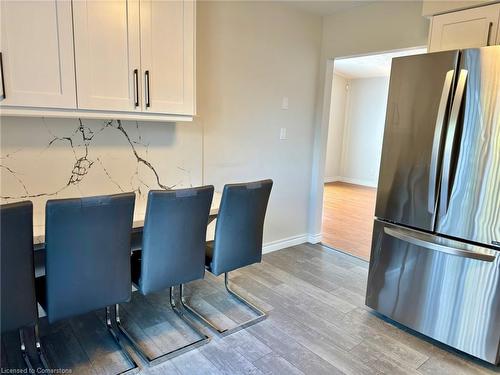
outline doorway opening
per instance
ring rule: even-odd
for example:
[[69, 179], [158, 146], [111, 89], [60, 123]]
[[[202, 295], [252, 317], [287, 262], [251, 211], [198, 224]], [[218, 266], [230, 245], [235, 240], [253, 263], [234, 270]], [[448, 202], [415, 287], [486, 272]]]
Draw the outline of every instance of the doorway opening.
[[334, 60], [326, 156], [324, 175], [323, 213], [322, 220], [322, 244], [365, 260], [369, 260], [371, 248], [372, 231], [376, 200], [376, 196], [383, 137], [392, 57], [397, 57], [425, 53], [427, 48], [417, 48], [407, 50], [381, 53], [364, 56], [340, 58]]

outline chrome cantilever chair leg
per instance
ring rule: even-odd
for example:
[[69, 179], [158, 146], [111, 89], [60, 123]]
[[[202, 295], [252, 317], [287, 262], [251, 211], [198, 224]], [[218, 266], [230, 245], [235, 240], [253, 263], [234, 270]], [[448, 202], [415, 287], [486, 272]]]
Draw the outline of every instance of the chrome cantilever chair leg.
[[30, 371], [30, 373], [33, 369], [33, 367], [30, 360], [26, 350], [26, 347], [24, 339], [23, 329], [21, 327], [19, 330], [20, 348], [23, 359], [27, 367]]
[[246, 328], [263, 320], [267, 317], [267, 314], [262, 310], [238, 294], [233, 290], [229, 287], [228, 280], [229, 282], [228, 271], [224, 275], [224, 281], [225, 287], [229, 294], [237, 300], [242, 303], [255, 313], [257, 314], [257, 317], [244, 322], [232, 328], [223, 329], [216, 326], [191, 306], [187, 304], [183, 294], [183, 285], [180, 286], [180, 296], [181, 302], [184, 308], [215, 331], [222, 337], [229, 335], [238, 331]]
[[119, 335], [115, 331], [112, 324], [111, 314], [110, 307], [105, 307], [106, 317], [106, 324], [108, 331], [111, 335], [120, 348], [122, 352], [127, 359], [132, 365], [132, 367], [118, 374], [118, 375], [127, 374], [127, 375], [136, 373], [140, 370], [138, 365], [128, 352], [121, 341]]
[[39, 329], [38, 324], [35, 324], [34, 329], [35, 341], [35, 345], [38, 356], [41, 362], [43, 367], [46, 369], [50, 369], [50, 367], [46, 358], [44, 351], [42, 347], [40, 338], [39, 333]]
[[116, 316], [116, 323], [121, 333], [127, 338], [134, 348], [149, 365], [155, 365], [194, 349], [195, 349], [207, 343], [210, 339], [210, 337], [202, 333], [196, 326], [184, 313], [184, 312], [178, 309], [175, 303], [174, 296], [174, 287], [170, 287], [170, 304], [174, 312], [200, 337], [200, 339], [163, 354], [156, 357], [152, 358], [145, 353], [131, 335], [126, 331], [121, 322], [119, 311], [119, 304], [115, 305]]

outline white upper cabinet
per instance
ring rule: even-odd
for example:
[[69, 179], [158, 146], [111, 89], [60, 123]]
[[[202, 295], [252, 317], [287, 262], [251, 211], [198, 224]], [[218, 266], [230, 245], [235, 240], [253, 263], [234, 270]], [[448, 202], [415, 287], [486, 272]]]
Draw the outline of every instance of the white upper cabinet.
[[83, 109], [125, 111], [140, 111], [139, 94], [140, 49], [139, 32], [139, 2], [131, 0], [73, 0], [75, 54], [78, 103], [78, 108]]
[[195, 112], [195, 0], [36, 0], [0, 0], [1, 20], [1, 49], [3, 80], [0, 84], [0, 108], [3, 115], [133, 119], [140, 120], [190, 120]]
[[445, 50], [468, 48], [481, 47], [500, 43], [497, 37], [500, 13], [500, 4], [494, 4], [492, 5], [469, 9], [445, 14], [434, 16], [431, 25], [431, 31], [429, 41], [429, 52]]
[[499, 12], [499, 20], [497, 29], [496, 42], [495, 44], [500, 45], [500, 9]]
[[155, 113], [194, 114], [194, 54], [195, 5], [193, 1], [175, 1], [140, 0], [141, 59], [141, 74], [143, 82], [143, 110]]
[[1, 42], [3, 85], [5, 98], [0, 101], [1, 106], [29, 106], [45, 108], [76, 108], [76, 100], [71, 2], [61, 0], [25, 1], [1, 0]]

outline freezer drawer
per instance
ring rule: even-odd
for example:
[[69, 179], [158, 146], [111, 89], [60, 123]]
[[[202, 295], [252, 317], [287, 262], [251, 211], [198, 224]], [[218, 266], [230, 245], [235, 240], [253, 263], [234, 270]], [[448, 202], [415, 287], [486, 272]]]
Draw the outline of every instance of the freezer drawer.
[[500, 324], [500, 252], [491, 249], [474, 246], [375, 220], [370, 266], [367, 286], [366, 305], [386, 316], [417, 331], [453, 347], [494, 364], [499, 363]]

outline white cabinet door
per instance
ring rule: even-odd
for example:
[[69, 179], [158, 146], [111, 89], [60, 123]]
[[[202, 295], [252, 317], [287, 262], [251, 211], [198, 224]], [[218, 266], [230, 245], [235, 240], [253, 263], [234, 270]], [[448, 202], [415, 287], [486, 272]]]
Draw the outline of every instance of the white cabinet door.
[[139, 94], [140, 83], [136, 84], [140, 77], [139, 5], [138, 0], [73, 0], [73, 7], [75, 51], [78, 107], [84, 109], [126, 111], [140, 111]]
[[429, 40], [429, 52], [445, 50], [480, 47], [496, 44], [496, 34], [498, 27], [500, 3], [488, 6], [480, 7], [451, 13], [434, 16], [432, 20], [431, 33]]
[[500, 45], [500, 6], [499, 9], [498, 21], [499, 20], [497, 27], [497, 30], [496, 43], [494, 44], [499, 45]]
[[1, 0], [1, 40], [2, 64], [5, 94], [5, 99], [0, 101], [0, 105], [17, 106], [70, 108], [76, 108], [76, 99], [71, 2], [61, 0], [25, 1]]
[[148, 112], [193, 115], [194, 111], [195, 100], [194, 79], [194, 69], [195, 5], [193, 1], [184, 1], [174, 0], [170, 1], [140, 0], [141, 34], [141, 59], [144, 96], [143, 110]]

